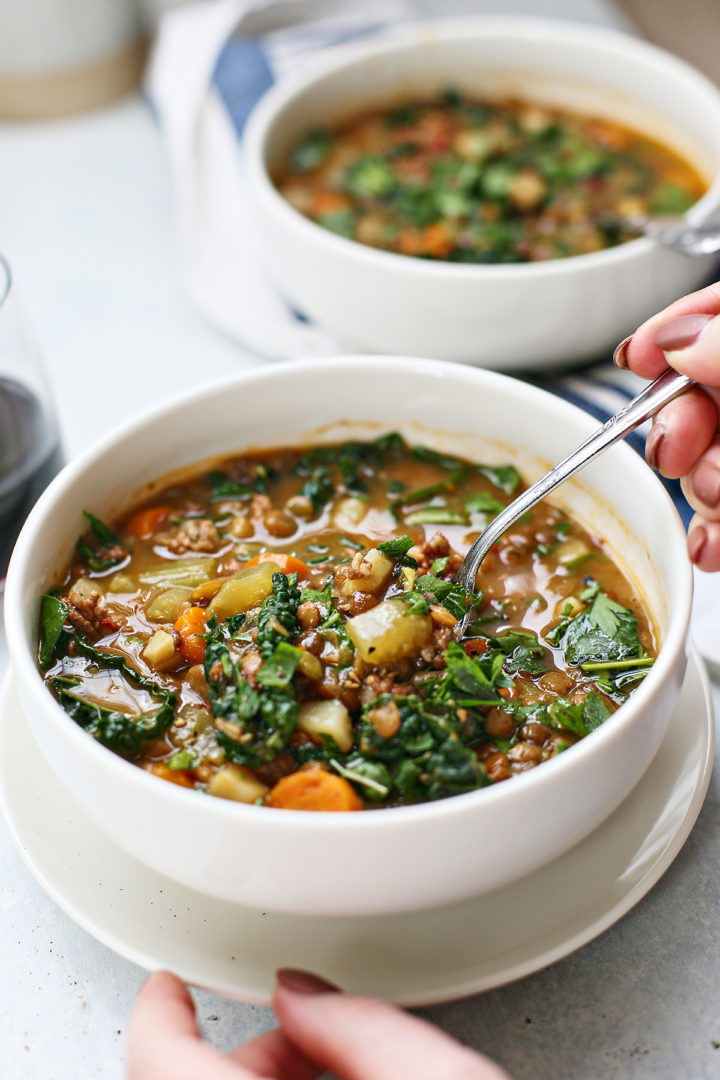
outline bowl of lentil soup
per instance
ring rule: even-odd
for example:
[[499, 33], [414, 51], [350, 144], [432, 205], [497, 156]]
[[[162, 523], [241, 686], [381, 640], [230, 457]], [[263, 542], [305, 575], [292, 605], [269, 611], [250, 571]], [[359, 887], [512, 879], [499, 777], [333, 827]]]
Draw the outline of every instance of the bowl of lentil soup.
[[670, 54], [620, 33], [545, 20], [478, 18], [420, 24], [377, 40], [339, 49], [321, 64], [276, 85], [259, 104], [246, 129], [244, 147], [247, 176], [257, 209], [267, 269], [283, 295], [346, 343], [378, 351], [416, 352], [503, 369], [569, 364], [599, 356], [657, 309], [705, 280], [713, 261], [694, 261], [662, 249], [618, 223], [629, 214], [682, 215], [700, 223], [720, 209], [720, 92], [704, 77]]
[[[13, 557], [6, 597], [8, 636], [22, 699], [40, 747], [66, 784], [112, 839], [148, 865], [204, 893], [267, 909], [322, 914], [370, 914], [423, 908], [497, 887], [560, 855], [610, 813], [639, 778], [661, 740], [683, 677], [690, 588], [682, 527], [662, 487], [639, 457], [621, 445], [509, 535], [483, 570], [470, 639], [460, 646], [451, 629], [470, 601], [452, 580], [460, 557], [483, 521], [591, 429], [589, 417], [534, 388], [489, 372], [425, 361], [396, 358], [343, 357], [248, 374], [161, 408], [129, 425], [66, 469], [33, 511]], [[158, 479], [147, 483], [149, 453]]]

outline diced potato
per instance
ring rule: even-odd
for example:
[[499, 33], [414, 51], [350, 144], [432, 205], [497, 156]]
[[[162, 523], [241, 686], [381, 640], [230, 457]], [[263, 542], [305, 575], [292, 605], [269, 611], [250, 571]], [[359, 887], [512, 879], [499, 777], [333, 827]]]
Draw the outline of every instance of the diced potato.
[[304, 649], [297, 664], [297, 670], [306, 677], [312, 680], [318, 680], [322, 679], [324, 671], [323, 665], [319, 658]]
[[553, 553], [559, 563], [570, 568], [578, 565], [581, 560], [591, 554], [590, 550], [585, 542], [578, 538], [572, 537], [558, 544]]
[[408, 606], [401, 598], [393, 598], [382, 602], [375, 607], [346, 621], [346, 629], [362, 660], [372, 664], [390, 663], [415, 656], [429, 640], [432, 632], [432, 621], [428, 615], [408, 614]]
[[330, 699], [307, 702], [301, 705], [298, 712], [297, 728], [312, 736], [328, 736], [332, 738], [341, 752], [345, 753], [349, 752], [353, 744], [353, 735], [350, 715], [347, 708], [338, 699]]
[[214, 796], [250, 804], [254, 803], [265, 795], [270, 789], [247, 769], [235, 763], [223, 765], [208, 781], [208, 792]]
[[174, 638], [166, 630], [158, 629], [149, 640], [142, 651], [142, 657], [150, 666], [159, 671], [169, 670], [182, 661], [182, 656], [175, 646]]
[[137, 588], [137, 581], [133, 576], [124, 571], [120, 571], [109, 579], [108, 584], [108, 591], [114, 593], [128, 593], [135, 592]]
[[76, 580], [73, 585], [74, 591], [84, 598], [89, 599], [93, 593], [103, 592], [104, 588], [103, 584], [97, 580], [81, 577]]
[[363, 558], [360, 569], [365, 576], [357, 577], [348, 577], [342, 584], [340, 591], [343, 596], [350, 596], [357, 591], [369, 593], [378, 593], [388, 584], [394, 565], [393, 559], [376, 549], [371, 549]]
[[140, 572], [139, 580], [142, 584], [157, 587], [170, 587], [178, 585], [194, 587], [211, 578], [215, 567], [215, 558], [206, 557], [163, 561]]
[[222, 619], [238, 613], [245, 612], [258, 605], [272, 592], [272, 577], [279, 569], [278, 565], [270, 561], [266, 561], [242, 568], [224, 583], [208, 607], [209, 616], [216, 615]]
[[558, 601], [555, 606], [554, 615], [555, 619], [561, 619], [569, 616], [573, 617], [580, 613], [587, 605], [575, 596], [569, 596]]
[[357, 497], [348, 497], [338, 501], [333, 508], [331, 515], [332, 524], [341, 532], [352, 532], [357, 531], [357, 527], [367, 514], [368, 506], [367, 502]]
[[166, 590], [153, 599], [146, 609], [147, 616], [152, 620], [158, 622], [175, 622], [183, 610], [190, 605], [191, 587], [178, 585]]

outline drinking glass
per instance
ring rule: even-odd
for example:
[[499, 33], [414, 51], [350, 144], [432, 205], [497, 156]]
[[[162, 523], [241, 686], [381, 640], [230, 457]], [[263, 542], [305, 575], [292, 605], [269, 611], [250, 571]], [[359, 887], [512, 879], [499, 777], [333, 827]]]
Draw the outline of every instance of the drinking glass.
[[10, 268], [5, 259], [0, 254], [0, 593], [3, 589], [9, 558], [17, 536], [32, 505], [63, 463], [58, 427], [49, 389], [37, 349], [28, 332], [17, 298]]

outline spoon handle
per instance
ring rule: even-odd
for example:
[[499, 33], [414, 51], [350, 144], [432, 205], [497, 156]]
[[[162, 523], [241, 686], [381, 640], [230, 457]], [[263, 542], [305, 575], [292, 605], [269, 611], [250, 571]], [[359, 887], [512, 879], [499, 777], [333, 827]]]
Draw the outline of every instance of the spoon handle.
[[[491, 547], [518, 519], [559, 485], [593, 460], [606, 449], [621, 439], [694, 384], [693, 380], [669, 368], [590, 436], [570, 454], [508, 505], [488, 526], [473, 543], [464, 560], [456, 579], [469, 592], [475, 592], [477, 574], [482, 561]], [[461, 635], [465, 628], [467, 617], [462, 622]]]

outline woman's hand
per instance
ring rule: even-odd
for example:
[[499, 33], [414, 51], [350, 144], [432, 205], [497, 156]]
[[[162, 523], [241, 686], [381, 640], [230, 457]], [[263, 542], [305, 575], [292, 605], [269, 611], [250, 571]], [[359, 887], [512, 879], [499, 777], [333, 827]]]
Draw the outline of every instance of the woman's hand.
[[313, 1080], [330, 1068], [341, 1080], [438, 1080], [441, 1076], [458, 1080], [508, 1080], [507, 1075], [490, 1060], [465, 1047], [426, 1022], [376, 1000], [342, 995], [331, 985], [305, 972], [280, 970], [272, 1003], [281, 1026], [225, 1054], [205, 1043], [198, 1030], [193, 1001], [185, 985], [174, 975], [164, 971], [151, 975], [139, 993], [130, 1023], [126, 1067], [127, 1080], [264, 1080]]
[[663, 408], [656, 416], [646, 444], [647, 462], [668, 478], [680, 478], [684, 494], [695, 512], [688, 531], [688, 548], [691, 560], [703, 571], [720, 571], [720, 282], [679, 300], [646, 322], [616, 349], [615, 362], [648, 379], [658, 377], [669, 365], [701, 384]]

